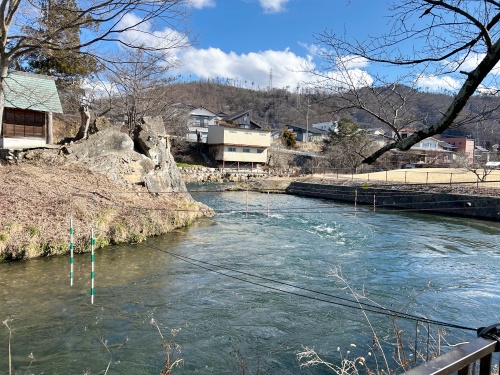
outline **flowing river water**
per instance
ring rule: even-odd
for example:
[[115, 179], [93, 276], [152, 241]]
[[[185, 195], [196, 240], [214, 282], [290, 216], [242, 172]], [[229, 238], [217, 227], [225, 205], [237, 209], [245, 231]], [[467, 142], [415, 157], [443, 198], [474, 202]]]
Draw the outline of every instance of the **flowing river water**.
[[[313, 291], [352, 299], [352, 294], [335, 274], [341, 274], [351, 288], [385, 307], [423, 317], [473, 328], [498, 322], [500, 313], [499, 275], [500, 263], [500, 224], [467, 219], [427, 215], [422, 213], [386, 213], [334, 202], [293, 196], [238, 192], [197, 191], [192, 196], [216, 209], [218, 216], [200, 220], [188, 228], [135, 245], [120, 246], [97, 250], [95, 261], [95, 304], [90, 304], [90, 254], [76, 255], [74, 286], [69, 286], [69, 257], [62, 257], [0, 264], [0, 319], [7, 322], [11, 330], [12, 372], [17, 374], [158, 374], [166, 361], [160, 331], [168, 341], [171, 328], [181, 328], [174, 341], [181, 346], [182, 366], [174, 370], [173, 374], [319, 374], [331, 373], [322, 366], [299, 369], [296, 353], [306, 347], [313, 348], [325, 359], [338, 364], [341, 357], [370, 356], [373, 335], [362, 311], [340, 305], [342, 301]], [[367, 312], [368, 318], [387, 350], [394, 341], [391, 318]], [[9, 329], [0, 325], [0, 374], [8, 374]], [[415, 327], [425, 338], [427, 326], [399, 319], [404, 335], [415, 341]], [[444, 337], [451, 343], [476, 337], [473, 331], [448, 328]], [[432, 338], [439, 327], [431, 326]]]

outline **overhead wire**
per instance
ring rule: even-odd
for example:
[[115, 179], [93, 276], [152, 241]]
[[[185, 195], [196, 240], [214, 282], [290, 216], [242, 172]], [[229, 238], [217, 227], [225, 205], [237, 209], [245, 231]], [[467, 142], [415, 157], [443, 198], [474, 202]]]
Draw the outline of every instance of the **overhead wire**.
[[[477, 331], [477, 328], [473, 328], [418, 316], [360, 301], [323, 292], [281, 281], [243, 271], [237, 270], [229, 267], [208, 262], [177, 254], [155, 246], [146, 244], [146, 246], [153, 249], [164, 253], [195, 266], [224, 276], [260, 287], [292, 295], [344, 307], [361, 310], [378, 314], [415, 321], [423, 323], [434, 324], [450, 328], [455, 328], [464, 330]], [[263, 284], [220, 271], [224, 270], [261, 280], [289, 287], [342, 301], [343, 302], [336, 302], [322, 298], [285, 290], [275, 287]]]
[[[162, 252], [200, 268], [223, 275], [223, 276], [268, 289], [300, 297], [354, 309], [358, 309], [373, 313], [426, 323], [439, 325], [445, 327], [476, 331], [476, 328], [473, 328], [414, 315], [357, 300], [350, 299], [345, 297], [338, 296], [285, 282], [238, 270], [225, 266], [219, 265], [188, 257], [173, 253], [166, 250], [150, 245], [145, 245], [149, 247]], [[310, 211], [310, 207], [288, 207], [285, 209], [273, 208], [273, 213], [288, 213], [292, 212], [311, 213], [318, 214], [318, 209], [337, 209], [334, 205], [326, 204], [319, 207], [316, 206], [314, 211]], [[268, 282], [289, 287], [319, 295], [320, 297], [284, 290], [273, 286], [267, 285], [223, 272], [222, 270]], [[103, 205], [109, 207], [117, 207], [135, 210], [155, 210], [197, 212], [204, 211], [202, 210], [140, 207], [120, 204], [108, 204]], [[221, 210], [217, 210], [218, 213], [233, 213], [260, 214], [269, 213], [268, 209], [256, 210], [236, 210], [232, 209], [227, 211]], [[400, 212], [430, 211], [435, 209], [431, 208], [406, 209], [394, 206], [393, 208]], [[458, 201], [437, 201], [432, 202], [424, 202], [435, 205], [437, 203], [453, 203]], [[198, 193], [221, 193], [221, 190], [208, 191], [204, 190]], [[190, 191], [185, 193], [173, 192], [165, 192], [169, 194], [189, 194], [194, 191]], [[385, 205], [381, 204], [376, 207], [384, 209], [393, 205]], [[103, 198], [114, 203], [110, 198], [98, 194]], [[447, 210], [458, 209], [464, 209], [461, 207], [456, 208], [447, 208]], [[336, 301], [329, 300], [322, 297], [334, 298]], [[87, 192], [90, 194], [97, 194], [97, 192]], [[138, 192], [130, 192], [131, 195]], [[482, 208], [476, 206], [473, 208]], [[427, 194], [434, 194], [430, 192]]]

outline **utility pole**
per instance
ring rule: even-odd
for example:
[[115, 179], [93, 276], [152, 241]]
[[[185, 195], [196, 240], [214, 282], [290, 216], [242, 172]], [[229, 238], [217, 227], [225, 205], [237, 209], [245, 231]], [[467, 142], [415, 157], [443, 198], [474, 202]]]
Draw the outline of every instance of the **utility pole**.
[[270, 91], [274, 90], [273, 89], [273, 70], [271, 67], [270, 72]]
[[309, 93], [309, 89], [306, 89], [307, 102], [306, 119], [306, 136], [305, 143], [309, 142], [308, 141], [308, 137], [309, 121], [309, 116], [310, 102]]

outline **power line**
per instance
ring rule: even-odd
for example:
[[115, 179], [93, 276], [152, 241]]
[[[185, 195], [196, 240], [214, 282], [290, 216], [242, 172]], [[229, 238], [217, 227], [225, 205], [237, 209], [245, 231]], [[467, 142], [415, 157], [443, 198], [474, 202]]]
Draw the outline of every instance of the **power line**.
[[[447, 327], [473, 331], [478, 329], [426, 318], [398, 311], [356, 300], [338, 296], [295, 285], [266, 277], [238, 270], [225, 266], [219, 265], [185, 256], [173, 253], [155, 246], [146, 244], [146, 246], [169, 255], [197, 267], [240, 281], [264, 288], [296, 296], [335, 305], [384, 315], [398, 318]], [[222, 272], [221, 269], [242, 275], [277, 284], [295, 288], [296, 289], [313, 293], [323, 296], [333, 298], [343, 302], [336, 302], [322, 298], [285, 290], [275, 287], [248, 280], [240, 277]]]

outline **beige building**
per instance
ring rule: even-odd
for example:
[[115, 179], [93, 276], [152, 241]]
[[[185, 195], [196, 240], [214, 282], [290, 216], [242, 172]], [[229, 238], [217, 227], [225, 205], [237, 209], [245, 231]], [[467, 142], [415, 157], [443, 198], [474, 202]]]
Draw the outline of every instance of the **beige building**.
[[209, 126], [208, 133], [207, 142], [210, 148], [210, 152], [216, 161], [221, 161], [224, 167], [226, 163], [237, 163], [239, 168], [240, 163], [259, 163], [266, 164], [268, 160], [268, 148], [270, 147], [271, 139], [270, 132], [257, 129], [248, 129], [232, 127], [218, 126]]

